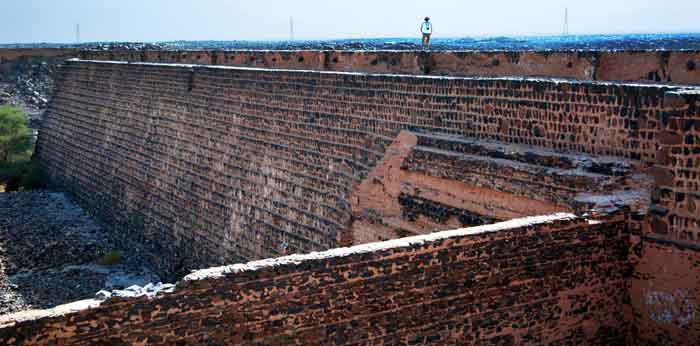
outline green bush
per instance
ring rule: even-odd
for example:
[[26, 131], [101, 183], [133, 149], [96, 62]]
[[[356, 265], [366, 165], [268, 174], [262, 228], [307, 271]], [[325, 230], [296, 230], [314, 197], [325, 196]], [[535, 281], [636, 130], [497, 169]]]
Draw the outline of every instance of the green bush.
[[31, 155], [32, 149], [31, 133], [27, 125], [28, 122], [26, 114], [21, 110], [15, 107], [9, 106], [0, 106], [0, 165], [8, 165], [15, 162], [28, 161]]
[[11, 106], [2, 106], [0, 109], [0, 190], [5, 191], [28, 190], [38, 189], [43, 187], [43, 180], [38, 163], [30, 159], [34, 150], [26, 114], [21, 110]]

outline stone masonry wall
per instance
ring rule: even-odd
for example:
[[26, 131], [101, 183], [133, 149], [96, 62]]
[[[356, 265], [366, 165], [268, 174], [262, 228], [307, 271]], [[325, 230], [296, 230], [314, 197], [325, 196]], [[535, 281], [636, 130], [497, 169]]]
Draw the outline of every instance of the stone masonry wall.
[[[656, 217], [669, 225], [654, 228], [664, 239], [696, 241], [700, 226], [689, 202], [676, 202], [677, 193], [685, 193], [688, 201], [696, 199], [698, 177], [685, 160], [694, 132], [700, 122], [697, 118], [697, 98], [692, 90], [662, 86], [513, 79], [483, 79], [381, 75], [192, 66], [71, 61], [64, 67], [39, 141], [38, 156], [53, 182], [65, 186], [105, 219], [125, 245], [145, 248], [165, 273], [185, 273], [189, 269], [337, 247], [353, 218], [349, 198], [360, 182], [384, 155], [385, 149], [402, 129], [531, 145], [566, 152], [616, 156], [659, 167], [659, 204], [669, 212]], [[684, 139], [668, 152], [656, 152], [660, 142], [676, 143], [680, 135]], [[669, 119], [685, 119], [684, 126], [671, 131]], [[684, 227], [675, 226], [682, 215]], [[662, 158], [671, 158], [662, 168]]]
[[252, 50], [227, 51], [81, 51], [81, 59], [98, 60], [198, 64], [249, 67], [379, 73], [390, 73], [424, 75], [447, 75], [492, 77], [511, 76], [556, 77], [580, 80], [625, 81], [635, 81], [689, 84], [700, 84], [700, 51], [571, 51], [567, 52], [449, 51], [422, 52], [416, 51], [259, 51]]
[[513, 220], [509, 222], [304, 255], [300, 255], [205, 270], [191, 274], [170, 293], [162, 293], [155, 297], [113, 298], [104, 302], [84, 302], [77, 312], [64, 307], [0, 319], [0, 344], [11, 346], [26, 345], [415, 345], [463, 345], [467, 344], [516, 345], [522, 344], [617, 345], [624, 344], [626, 327], [622, 313], [625, 304], [628, 238], [624, 216], [595, 221], [575, 218], [568, 213], [544, 217]]

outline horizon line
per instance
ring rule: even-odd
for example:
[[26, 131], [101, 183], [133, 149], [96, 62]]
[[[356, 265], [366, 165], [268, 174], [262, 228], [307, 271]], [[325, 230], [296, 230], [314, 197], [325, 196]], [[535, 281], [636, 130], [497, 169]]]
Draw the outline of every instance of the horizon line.
[[[406, 36], [407, 37], [393, 36], [377, 36], [373, 37], [321, 38], [298, 38], [293, 40], [285, 39], [195, 39], [173, 40], [150, 40], [140, 41], [118, 40], [102, 40], [94, 41], [90, 40], [79, 43], [71, 42], [56, 42], [46, 41], [24, 42], [9, 42], [11, 43], [0, 42], [0, 46], [21, 45], [53, 45], [76, 46], [105, 43], [138, 43], [145, 44], [168, 43], [191, 42], [240, 42], [263, 43], [308, 42], [326, 42], [349, 41], [372, 40], [389, 40], [393, 39], [402, 40], [415, 40], [420, 41], [420, 37]], [[615, 36], [628, 35], [632, 36], [639, 35], [696, 35], [700, 36], [700, 31], [661, 31], [659, 32], [630, 32], [608, 33], [573, 33], [566, 35], [560, 34], [531, 34], [509, 35], [477, 35], [455, 36], [438, 36], [433, 38], [433, 42], [440, 40], [448, 40], [472, 38], [484, 39], [487, 38], [546, 38], [569, 37]]]

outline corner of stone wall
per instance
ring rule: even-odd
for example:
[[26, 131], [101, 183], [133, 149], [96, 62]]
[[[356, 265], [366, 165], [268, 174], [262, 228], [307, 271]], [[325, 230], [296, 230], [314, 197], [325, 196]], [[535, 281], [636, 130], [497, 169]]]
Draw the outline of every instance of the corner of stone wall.
[[700, 336], [700, 317], [696, 312], [700, 307], [700, 274], [696, 271], [700, 262], [700, 249], [697, 245], [700, 236], [700, 92], [688, 89], [675, 89], [666, 91], [662, 100], [662, 110], [658, 115], [658, 130], [657, 149], [652, 169], [654, 184], [650, 209], [645, 222], [632, 222], [633, 228], [631, 262], [634, 266], [629, 286], [630, 303], [626, 315], [631, 322], [628, 344], [643, 345], [661, 344], [694, 345]]

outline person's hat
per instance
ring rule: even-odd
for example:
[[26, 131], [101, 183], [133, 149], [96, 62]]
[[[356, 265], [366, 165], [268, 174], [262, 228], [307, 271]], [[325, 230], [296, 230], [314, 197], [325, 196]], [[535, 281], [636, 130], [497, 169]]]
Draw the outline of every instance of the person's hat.
[[425, 17], [425, 21], [429, 21], [431, 19], [429, 17]]

